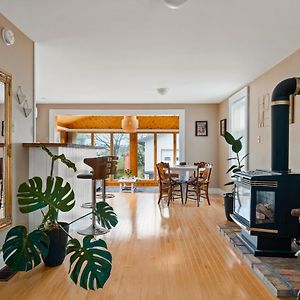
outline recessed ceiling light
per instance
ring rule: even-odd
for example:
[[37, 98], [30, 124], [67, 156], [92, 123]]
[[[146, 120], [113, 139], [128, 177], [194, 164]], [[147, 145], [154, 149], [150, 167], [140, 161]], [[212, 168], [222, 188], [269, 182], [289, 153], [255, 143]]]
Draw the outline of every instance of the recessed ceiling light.
[[163, 87], [161, 88], [157, 88], [157, 92], [161, 95], [163, 95], [168, 94], [166, 93], [170, 90], [167, 88]]
[[167, 6], [172, 9], [176, 9], [183, 5], [187, 0], [163, 0], [166, 6]]

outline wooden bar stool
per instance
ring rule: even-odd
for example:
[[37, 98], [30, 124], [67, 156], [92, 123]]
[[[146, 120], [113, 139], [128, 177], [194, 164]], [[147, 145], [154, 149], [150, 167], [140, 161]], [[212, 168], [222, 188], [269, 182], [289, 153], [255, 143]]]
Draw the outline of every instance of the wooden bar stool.
[[[88, 208], [93, 210], [96, 209], [96, 200], [97, 194], [96, 183], [97, 179], [102, 181], [102, 200], [105, 201], [106, 197], [106, 186], [105, 182], [107, 177], [110, 175], [115, 174], [117, 167], [117, 157], [113, 156], [104, 156], [106, 157], [85, 158], [83, 162], [92, 168], [91, 173], [85, 174], [79, 174], [76, 178], [83, 179], [87, 179], [91, 180], [92, 184], [92, 202], [85, 203], [81, 206], [84, 208]], [[85, 229], [78, 231], [79, 234], [86, 235], [97, 235], [104, 234], [110, 231], [105, 228], [103, 228], [98, 224], [97, 224], [95, 215], [92, 213], [92, 224]]]

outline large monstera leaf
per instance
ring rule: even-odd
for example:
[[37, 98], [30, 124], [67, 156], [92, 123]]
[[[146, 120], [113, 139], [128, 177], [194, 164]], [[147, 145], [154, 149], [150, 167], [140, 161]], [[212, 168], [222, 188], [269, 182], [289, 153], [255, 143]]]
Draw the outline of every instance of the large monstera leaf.
[[111, 254], [108, 252], [106, 243], [101, 239], [92, 241], [93, 236], [88, 236], [84, 237], [82, 246], [77, 239], [72, 239], [68, 242], [67, 249], [67, 253], [72, 254], [70, 258], [70, 266], [69, 271], [70, 277], [76, 285], [79, 281], [80, 286], [87, 290], [90, 289], [94, 290], [99, 288], [103, 288], [110, 275], [111, 270], [112, 258]]
[[23, 226], [16, 226], [11, 229], [7, 234], [3, 248], [3, 257], [5, 262], [12, 270], [17, 271], [28, 271], [40, 264], [41, 260], [41, 253], [44, 257], [48, 254], [49, 238], [43, 231], [39, 230], [35, 230], [27, 235], [27, 229]]
[[63, 178], [59, 177], [54, 177], [48, 176], [47, 178], [45, 190], [43, 192], [43, 183], [41, 177], [33, 177], [27, 182], [22, 183], [19, 187], [18, 193], [17, 195], [21, 213], [29, 213], [40, 209], [49, 205], [50, 208], [64, 212], [70, 211], [74, 207], [75, 203], [74, 197], [74, 193], [69, 183], [63, 184]]
[[103, 202], [98, 202], [96, 205], [96, 209], [94, 209], [93, 213], [94, 213], [98, 221], [101, 225], [102, 226], [107, 229], [111, 229], [111, 228], [116, 226], [118, 222], [117, 216], [114, 211], [112, 207], [107, 203], [102, 201]]

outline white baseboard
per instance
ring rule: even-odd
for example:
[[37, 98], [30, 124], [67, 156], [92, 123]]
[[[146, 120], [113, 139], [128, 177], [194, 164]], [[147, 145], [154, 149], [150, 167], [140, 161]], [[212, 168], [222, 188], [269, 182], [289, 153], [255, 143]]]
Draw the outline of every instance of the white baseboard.
[[226, 192], [225, 191], [219, 188], [209, 188], [209, 193], [213, 194], [217, 194], [222, 195]]

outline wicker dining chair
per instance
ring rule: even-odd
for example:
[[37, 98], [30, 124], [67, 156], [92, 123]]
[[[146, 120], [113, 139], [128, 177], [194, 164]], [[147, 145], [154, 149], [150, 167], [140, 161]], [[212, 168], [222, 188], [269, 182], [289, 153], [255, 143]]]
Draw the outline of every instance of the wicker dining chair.
[[171, 200], [174, 201], [174, 199], [181, 199], [182, 204], [184, 203], [183, 198], [183, 194], [182, 183], [179, 179], [179, 178], [174, 176], [170, 172], [170, 167], [168, 163], [161, 162], [157, 164], [156, 164], [159, 180], [159, 197], [158, 204], [160, 203], [163, 198], [167, 198], [167, 205], [169, 206]]
[[[210, 177], [213, 165], [209, 163], [205, 163], [201, 162], [202, 163], [197, 163], [198, 169], [197, 167], [196, 176], [191, 178], [187, 181], [186, 190], [186, 195], [185, 202], [186, 204], [188, 199], [195, 200], [197, 201], [197, 206], [199, 206], [201, 197], [207, 200], [207, 201], [210, 206], [210, 203], [208, 191], [210, 179]], [[204, 167], [205, 171], [201, 171]]]

